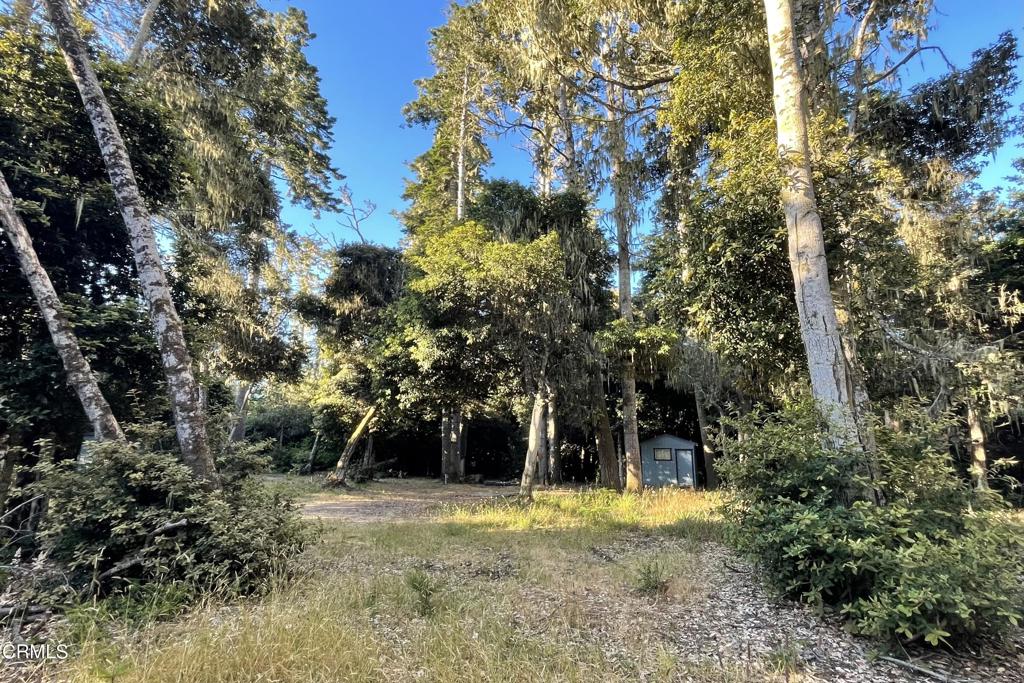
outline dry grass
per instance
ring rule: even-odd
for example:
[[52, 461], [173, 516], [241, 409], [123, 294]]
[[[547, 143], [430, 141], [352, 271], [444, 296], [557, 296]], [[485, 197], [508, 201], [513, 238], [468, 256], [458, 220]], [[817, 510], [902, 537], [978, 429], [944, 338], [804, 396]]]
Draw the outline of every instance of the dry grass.
[[[477, 681], [630, 681], [634, 680], [765, 681], [776, 678], [770, 662], [751, 662], [741, 669], [716, 663], [688, 664], [654, 634], [637, 630], [632, 614], [650, 608], [653, 600], [683, 601], [702, 599], [700, 568], [693, 551], [700, 543], [718, 538], [720, 525], [714, 497], [683, 491], [664, 491], [626, 498], [605, 492], [542, 492], [531, 506], [502, 500], [449, 506], [420, 521], [364, 524], [326, 523], [324, 541], [304, 559], [306, 575], [251, 603], [205, 606], [176, 621], [131, 628], [114, 620], [101, 623], [83, 638], [80, 655], [54, 677], [66, 681], [178, 682]], [[659, 589], [653, 595], [637, 588], [655, 565]], [[298, 487], [304, 484], [281, 480], [273, 485]]]

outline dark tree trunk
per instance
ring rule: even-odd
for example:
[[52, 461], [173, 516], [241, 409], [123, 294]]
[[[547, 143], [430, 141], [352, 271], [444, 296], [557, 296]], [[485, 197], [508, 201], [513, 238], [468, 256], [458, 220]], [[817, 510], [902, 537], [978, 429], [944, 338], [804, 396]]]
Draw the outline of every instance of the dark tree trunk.
[[604, 389], [600, 371], [596, 369], [590, 374], [591, 414], [597, 449], [599, 466], [600, 486], [621, 491], [622, 487], [615, 444], [606, 405]]
[[719, 485], [719, 480], [715, 466], [715, 453], [713, 445], [710, 441], [708, 430], [706, 411], [703, 398], [701, 397], [700, 392], [695, 392], [695, 402], [697, 413], [706, 477], [706, 489], [716, 489]]

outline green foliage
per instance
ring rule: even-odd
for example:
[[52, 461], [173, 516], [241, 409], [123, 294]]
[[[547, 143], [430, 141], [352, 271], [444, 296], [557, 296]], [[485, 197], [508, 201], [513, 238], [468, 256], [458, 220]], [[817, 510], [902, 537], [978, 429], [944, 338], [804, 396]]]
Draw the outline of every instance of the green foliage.
[[641, 562], [636, 571], [634, 582], [636, 590], [644, 594], [654, 596], [662, 595], [668, 591], [668, 581], [664, 567], [657, 560], [649, 559]]
[[681, 335], [675, 330], [667, 326], [647, 323], [642, 321], [626, 321], [622, 319], [615, 319], [595, 336], [599, 349], [612, 363], [621, 364], [632, 362], [638, 371], [656, 375], [658, 371], [664, 370], [671, 366], [676, 357]]
[[206, 490], [173, 454], [113, 443], [94, 445], [92, 461], [88, 464], [41, 462], [36, 469], [41, 478], [32, 488], [49, 498], [49, 512], [42, 534], [50, 558], [65, 568], [70, 585], [84, 593], [122, 591], [134, 583], [181, 583], [193, 589], [228, 594], [245, 594], [263, 591], [274, 576], [286, 570], [288, 560], [301, 551], [312, 538], [290, 499], [267, 491], [254, 473], [264, 470], [268, 461], [260, 453], [262, 446], [250, 446], [223, 454], [218, 464], [224, 482], [221, 491]]
[[405, 574], [405, 583], [412, 594], [414, 607], [417, 614], [422, 617], [428, 617], [433, 615], [437, 610], [436, 598], [440, 585], [425, 572], [416, 568]]
[[922, 639], [933, 645], [948, 639], [1003, 631], [1019, 622], [1024, 602], [1019, 577], [1024, 567], [1024, 529], [1003, 513], [996, 498], [977, 499], [952, 470], [944, 439], [945, 422], [922, 419], [905, 407], [898, 412], [904, 428], [894, 433], [879, 429], [881, 480], [874, 483], [887, 500], [881, 505], [861, 500], [849, 503], [851, 482], [858, 482], [862, 455], [828, 448], [820, 415], [812, 403], [803, 400], [774, 415], [757, 410], [744, 417], [726, 420], [726, 428], [744, 434], [743, 440], [721, 439], [724, 456], [719, 468], [736, 493], [730, 507], [735, 523], [732, 533], [740, 548], [759, 561], [779, 590], [820, 607], [838, 607], [857, 632], [909, 641]]

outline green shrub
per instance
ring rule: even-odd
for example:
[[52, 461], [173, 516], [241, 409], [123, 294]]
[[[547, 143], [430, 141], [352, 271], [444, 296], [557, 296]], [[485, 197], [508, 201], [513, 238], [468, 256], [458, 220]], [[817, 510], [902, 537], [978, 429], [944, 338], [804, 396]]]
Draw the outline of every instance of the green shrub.
[[996, 634], [1018, 624], [1022, 609], [1021, 575], [1024, 570], [1024, 534], [994, 494], [977, 498], [952, 468], [944, 434], [947, 425], [901, 408], [901, 431], [877, 429], [880, 479], [874, 485], [884, 496], [885, 504], [850, 499], [850, 491], [864, 487], [862, 454], [828, 449], [820, 416], [812, 402], [800, 402], [775, 415], [759, 411], [728, 421], [727, 427], [747, 436], [742, 440], [723, 439], [720, 471], [733, 490], [731, 535], [739, 547], [763, 565], [770, 580], [785, 593], [822, 608], [838, 607], [857, 632], [909, 641], [924, 640], [934, 645], [947, 639], [985, 633]]
[[49, 499], [49, 511], [41, 533], [49, 558], [65, 568], [70, 585], [83, 594], [121, 590], [134, 583], [181, 583], [197, 591], [242, 594], [262, 591], [272, 577], [286, 569], [287, 561], [304, 548], [312, 536], [290, 499], [268, 491], [253, 473], [266, 470], [267, 460], [259, 453], [264, 445], [246, 446], [223, 455], [218, 462], [223, 484], [221, 491], [207, 492], [173, 453], [154, 451], [131, 445], [106, 443], [95, 446], [93, 461], [87, 465], [43, 463], [37, 466], [41, 477], [35, 488]]

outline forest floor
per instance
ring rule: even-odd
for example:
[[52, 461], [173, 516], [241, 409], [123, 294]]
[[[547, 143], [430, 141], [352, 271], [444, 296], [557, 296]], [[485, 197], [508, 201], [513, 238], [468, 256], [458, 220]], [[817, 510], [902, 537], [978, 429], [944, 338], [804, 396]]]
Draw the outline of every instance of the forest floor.
[[[203, 682], [550, 681], [693, 681], [697, 683], [852, 683], [926, 681], [936, 678], [884, 660], [879, 644], [849, 635], [835, 622], [767, 593], [755, 569], [724, 545], [717, 496], [673, 489], [626, 497], [595, 491], [541, 490], [532, 506], [518, 503], [511, 487], [451, 485], [421, 480], [387, 480], [345, 491], [326, 491], [310, 477], [274, 478], [269, 485], [299, 495], [306, 516], [320, 519], [323, 540], [303, 556], [301, 572], [262, 598], [243, 603], [207, 605], [171, 621], [117, 630], [91, 641], [53, 680], [158, 683], [174, 681]], [[1008, 650], [979, 656], [917, 653], [912, 662], [949, 681], [1024, 682], [1024, 645], [1019, 641]]]

